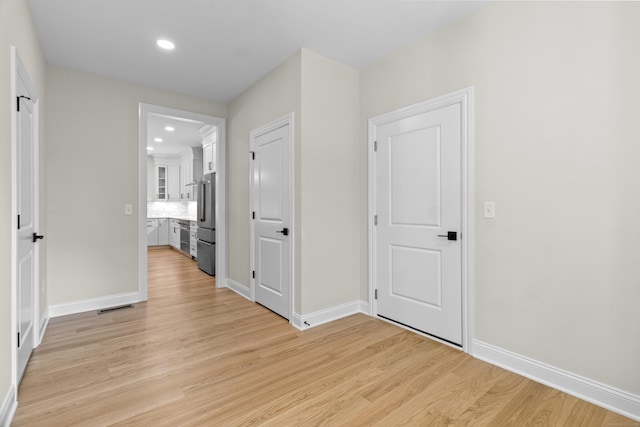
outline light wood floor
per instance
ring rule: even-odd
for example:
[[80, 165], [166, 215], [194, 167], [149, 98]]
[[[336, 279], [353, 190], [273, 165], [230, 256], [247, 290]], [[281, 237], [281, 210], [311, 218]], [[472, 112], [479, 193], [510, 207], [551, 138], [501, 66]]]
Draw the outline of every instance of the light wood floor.
[[239, 426], [258, 425], [281, 426], [334, 425], [363, 426], [373, 425], [394, 426], [402, 425], [569, 426], [639, 425], [631, 420], [470, 357], [466, 354], [371, 317], [356, 315], [302, 332], [295, 329], [280, 317], [226, 289], [214, 289], [214, 279], [197, 270], [193, 262], [170, 249], [149, 250], [149, 301], [131, 308], [98, 315], [94, 312], [52, 319], [43, 342], [33, 356], [19, 390], [19, 406], [13, 426], [103, 426], [110, 425], [165, 426], [201, 425], [210, 426]]

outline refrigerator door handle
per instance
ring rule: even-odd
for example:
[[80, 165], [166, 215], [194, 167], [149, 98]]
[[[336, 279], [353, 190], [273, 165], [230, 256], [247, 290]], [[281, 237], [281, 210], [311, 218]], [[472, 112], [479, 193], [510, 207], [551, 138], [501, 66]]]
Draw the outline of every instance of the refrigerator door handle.
[[199, 221], [203, 222], [206, 218], [205, 217], [205, 212], [206, 194], [205, 190], [206, 186], [206, 182], [202, 181], [200, 184], [200, 191], [199, 196], [200, 202], [198, 205], [198, 213]]

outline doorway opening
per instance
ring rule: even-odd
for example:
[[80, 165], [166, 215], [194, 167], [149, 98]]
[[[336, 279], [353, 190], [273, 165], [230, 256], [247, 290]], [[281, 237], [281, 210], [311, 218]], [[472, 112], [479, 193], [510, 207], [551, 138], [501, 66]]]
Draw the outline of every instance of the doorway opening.
[[[148, 298], [147, 277], [147, 245], [170, 245], [197, 260], [197, 246], [188, 243], [194, 239], [188, 223], [197, 217], [197, 203], [198, 183], [208, 171], [215, 170], [215, 222], [216, 238], [215, 265], [216, 287], [226, 287], [227, 266], [226, 253], [226, 208], [225, 119], [187, 111], [141, 103], [139, 107], [139, 200], [138, 218], [139, 228], [139, 275], [138, 297], [141, 302]], [[164, 221], [155, 221], [158, 217], [171, 218]]]

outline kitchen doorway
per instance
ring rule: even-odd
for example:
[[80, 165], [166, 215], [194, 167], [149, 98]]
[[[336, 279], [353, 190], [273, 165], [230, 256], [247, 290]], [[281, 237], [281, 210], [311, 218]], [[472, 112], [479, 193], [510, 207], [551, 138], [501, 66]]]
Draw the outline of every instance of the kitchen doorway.
[[[216, 287], [226, 287], [227, 266], [226, 253], [226, 208], [225, 119], [176, 109], [141, 103], [139, 107], [139, 207], [138, 212], [139, 234], [138, 240], [139, 252], [139, 301], [146, 301], [148, 296], [147, 281], [147, 245], [149, 237], [147, 220], [148, 208], [154, 208], [154, 203], [166, 203], [173, 202], [177, 206], [184, 206], [185, 212], [178, 212], [195, 216], [195, 197], [196, 183], [200, 176], [199, 162], [202, 162], [202, 174], [213, 168], [216, 172], [215, 188], [216, 200], [216, 246], [215, 265]], [[210, 157], [207, 162], [197, 155], [189, 157], [186, 166], [180, 167], [178, 152], [192, 151], [186, 147], [192, 147], [194, 137], [200, 143], [203, 137], [209, 138], [215, 134], [215, 145], [213, 149], [209, 146], [202, 146], [202, 154]], [[166, 137], [167, 144], [163, 145], [166, 136], [183, 128], [198, 129], [196, 135], [192, 133], [180, 143], [173, 138]], [[163, 160], [154, 163], [148, 159], [150, 153]], [[163, 224], [157, 223], [158, 227], [163, 227], [170, 231], [171, 224], [167, 221]], [[175, 147], [170, 147], [169, 141], [173, 139]], [[180, 238], [180, 229], [175, 234]], [[168, 240], [173, 236], [168, 232]], [[189, 135], [189, 131], [185, 131], [185, 135]]]

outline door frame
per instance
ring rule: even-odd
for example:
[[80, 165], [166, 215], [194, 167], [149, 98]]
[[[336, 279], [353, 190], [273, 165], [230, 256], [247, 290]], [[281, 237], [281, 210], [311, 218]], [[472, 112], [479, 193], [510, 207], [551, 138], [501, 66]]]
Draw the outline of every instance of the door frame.
[[[294, 284], [295, 280], [295, 272], [296, 234], [295, 212], [294, 151], [294, 113], [291, 112], [264, 125], [258, 127], [250, 131], [249, 138], [249, 152], [247, 157], [249, 164], [249, 206], [248, 217], [250, 225], [250, 270], [255, 271], [255, 225], [252, 219], [252, 214], [254, 202], [253, 183], [254, 164], [251, 157], [255, 139], [264, 134], [285, 126], [289, 125], [289, 155], [290, 159], [289, 163], [290, 205], [289, 213], [291, 222], [290, 229], [290, 284], [289, 282], [290, 308], [289, 323], [293, 325], [294, 314], [295, 288]], [[250, 287], [250, 293], [249, 297], [251, 301], [256, 302], [255, 293], [256, 282], [254, 277], [249, 273]]]
[[[368, 251], [368, 297], [370, 315], [377, 317], [377, 303], [373, 293], [377, 283], [376, 252], [377, 244], [374, 221], [376, 202], [376, 164], [374, 150], [377, 127], [399, 120], [460, 103], [461, 109], [462, 140], [461, 145], [461, 196], [461, 220], [462, 290], [462, 350], [467, 353], [472, 353], [472, 343], [474, 336], [474, 176], [474, 132], [473, 125], [474, 87], [467, 87], [428, 100], [369, 118], [368, 123], [368, 236], [369, 240]], [[450, 346], [454, 346], [447, 342], [426, 334], [420, 334]]]
[[217, 169], [216, 182], [216, 288], [222, 288], [227, 287], [227, 228], [226, 213], [227, 209], [226, 182], [226, 120], [223, 118], [166, 107], [143, 103], [139, 103], [139, 129], [138, 196], [138, 264], [139, 268], [138, 275], [138, 301], [146, 301], [148, 297], [147, 268], [148, 264], [147, 253], [147, 234], [146, 230], [147, 208], [147, 123], [149, 114], [158, 114], [183, 118], [205, 123], [217, 127], [218, 135], [216, 154]]
[[[17, 363], [18, 357], [17, 334], [17, 321], [16, 316], [18, 309], [17, 256], [17, 246], [18, 162], [17, 101], [18, 92], [17, 88], [18, 80], [22, 81], [33, 104], [33, 164], [32, 177], [34, 185], [34, 192], [33, 221], [35, 230], [39, 230], [40, 224], [40, 140], [39, 136], [40, 126], [40, 99], [27, 71], [20, 58], [16, 47], [11, 45], [11, 166], [11, 284], [11, 344], [12, 348], [11, 359], [12, 378], [11, 382], [16, 399], [18, 390]], [[33, 305], [32, 319], [33, 323], [33, 349], [37, 348], [41, 341], [48, 318], [44, 317], [41, 326], [40, 299], [40, 244], [35, 244], [34, 248]]]

